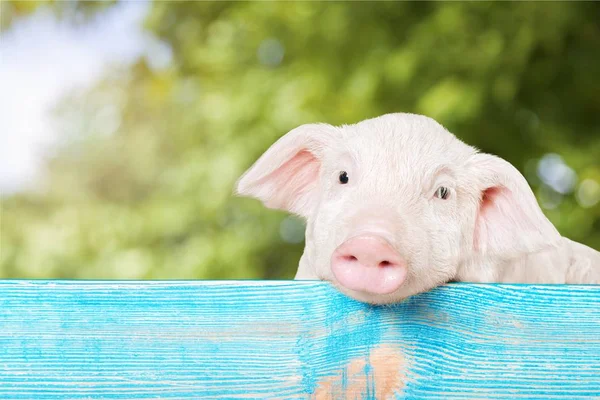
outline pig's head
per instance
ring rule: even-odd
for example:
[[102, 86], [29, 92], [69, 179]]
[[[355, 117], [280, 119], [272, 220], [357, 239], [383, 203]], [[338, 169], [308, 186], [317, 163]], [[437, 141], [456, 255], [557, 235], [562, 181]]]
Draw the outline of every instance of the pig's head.
[[553, 225], [546, 219], [524, 177], [509, 163], [495, 156], [484, 154], [465, 144], [432, 119], [414, 114], [389, 114], [353, 125], [337, 127], [324, 124], [307, 124], [294, 129], [273, 144], [239, 180], [237, 186], [238, 194], [259, 199], [269, 208], [282, 209], [303, 217], [307, 222], [305, 251], [295, 279], [320, 279], [330, 281], [344, 293], [358, 300], [373, 303], [392, 303], [452, 280], [494, 281], [497, 267], [508, 260], [552, 245], [561, 238]]

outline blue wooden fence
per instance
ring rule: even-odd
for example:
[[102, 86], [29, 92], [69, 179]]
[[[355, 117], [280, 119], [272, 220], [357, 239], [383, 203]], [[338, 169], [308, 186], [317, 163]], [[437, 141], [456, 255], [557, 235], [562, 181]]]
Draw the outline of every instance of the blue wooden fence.
[[376, 307], [353, 301], [322, 282], [262, 281], [160, 281], [132, 282], [46, 281], [0, 281], [0, 399], [183, 399], [500, 399], [515, 398], [560, 399], [600, 398], [600, 286], [450, 284], [393, 306]]

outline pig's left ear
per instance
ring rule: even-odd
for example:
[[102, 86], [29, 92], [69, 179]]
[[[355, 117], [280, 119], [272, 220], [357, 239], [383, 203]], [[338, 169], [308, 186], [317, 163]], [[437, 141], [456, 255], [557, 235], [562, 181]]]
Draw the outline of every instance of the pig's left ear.
[[304, 217], [308, 216], [315, 203], [319, 177], [324, 151], [331, 145], [339, 131], [332, 126], [325, 124], [306, 124], [292, 130], [275, 142], [238, 181], [236, 187], [236, 194], [243, 196], [253, 197], [262, 201], [265, 206], [269, 208], [285, 210]]
[[524, 177], [513, 165], [498, 157], [489, 154], [475, 153], [467, 163], [469, 176], [475, 178], [472, 189], [476, 189], [478, 196], [478, 211], [475, 219], [473, 239], [474, 250], [478, 254], [506, 259], [537, 251], [556, 244], [561, 238], [560, 234], [542, 212], [532, 190]]

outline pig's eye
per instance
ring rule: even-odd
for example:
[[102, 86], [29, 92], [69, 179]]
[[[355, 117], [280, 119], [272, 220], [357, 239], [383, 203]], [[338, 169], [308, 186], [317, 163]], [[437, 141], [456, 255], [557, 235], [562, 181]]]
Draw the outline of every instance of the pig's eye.
[[442, 186], [438, 188], [435, 193], [435, 197], [437, 197], [444, 200], [448, 198], [450, 194], [450, 191], [445, 187]]
[[346, 171], [341, 171], [339, 175], [339, 182], [342, 184], [347, 184], [349, 180], [349, 179], [348, 175]]

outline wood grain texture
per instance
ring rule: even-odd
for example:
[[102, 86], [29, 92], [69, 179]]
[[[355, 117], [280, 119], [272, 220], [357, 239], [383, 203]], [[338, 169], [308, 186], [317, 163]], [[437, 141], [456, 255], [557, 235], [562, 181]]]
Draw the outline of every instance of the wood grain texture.
[[174, 282], [0, 281], [0, 399], [139, 399], [143, 398], [246, 399], [504, 399], [508, 398], [547, 399], [600, 398], [600, 286], [528, 285], [486, 285], [452, 284], [412, 298], [399, 305], [374, 307], [350, 300], [323, 282], [184, 281]]

